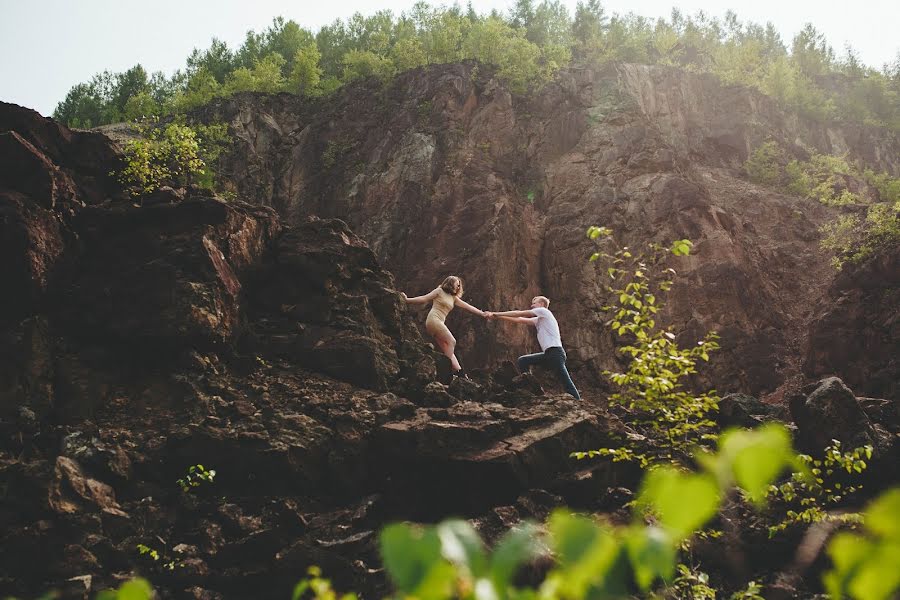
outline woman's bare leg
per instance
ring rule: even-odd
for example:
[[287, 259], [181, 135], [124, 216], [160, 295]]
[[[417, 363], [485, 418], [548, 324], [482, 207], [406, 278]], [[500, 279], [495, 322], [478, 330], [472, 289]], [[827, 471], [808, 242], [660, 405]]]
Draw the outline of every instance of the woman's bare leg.
[[451, 365], [453, 371], [459, 371], [461, 368], [460, 364], [455, 354], [456, 339], [448, 331], [445, 333], [439, 333], [434, 336], [439, 349], [450, 359]]

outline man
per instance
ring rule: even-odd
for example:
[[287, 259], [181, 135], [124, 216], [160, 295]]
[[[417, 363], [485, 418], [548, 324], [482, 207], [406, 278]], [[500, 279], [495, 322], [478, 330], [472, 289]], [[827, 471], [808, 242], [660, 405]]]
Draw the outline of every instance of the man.
[[497, 312], [486, 312], [486, 318], [491, 319], [498, 317], [513, 322], [533, 325], [536, 329], [537, 336], [542, 352], [520, 356], [517, 361], [519, 369], [523, 373], [527, 372], [532, 365], [542, 364], [555, 370], [566, 391], [576, 399], [580, 399], [580, 395], [572, 381], [566, 366], [566, 354], [562, 346], [558, 323], [554, 316], [549, 309], [549, 299], [544, 296], [536, 296], [531, 300], [531, 310], [520, 310]]

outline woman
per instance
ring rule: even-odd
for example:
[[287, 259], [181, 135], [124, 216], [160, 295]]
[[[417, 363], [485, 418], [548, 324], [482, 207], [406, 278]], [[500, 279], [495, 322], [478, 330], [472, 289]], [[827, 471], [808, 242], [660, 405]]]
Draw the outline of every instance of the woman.
[[444, 280], [441, 285], [425, 295], [409, 298], [405, 293], [401, 293], [406, 302], [412, 304], [425, 304], [433, 300], [432, 307], [426, 319], [426, 331], [433, 336], [439, 348], [450, 360], [454, 376], [465, 376], [455, 353], [456, 340], [445, 324], [445, 319], [454, 306], [459, 306], [474, 314], [484, 317], [485, 313], [462, 300], [463, 288], [462, 280], [458, 277], [450, 275]]

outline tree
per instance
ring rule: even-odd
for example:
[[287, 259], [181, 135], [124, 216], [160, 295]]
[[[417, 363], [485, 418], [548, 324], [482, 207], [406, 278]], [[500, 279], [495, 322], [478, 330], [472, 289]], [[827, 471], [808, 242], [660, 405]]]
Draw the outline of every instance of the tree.
[[322, 73], [322, 70], [319, 65], [320, 55], [318, 48], [314, 40], [310, 40], [307, 45], [297, 51], [293, 59], [293, 66], [286, 86], [289, 91], [303, 95], [314, 95], [318, 89]]
[[138, 65], [122, 73], [116, 74], [114, 78], [115, 83], [111, 93], [110, 101], [116, 112], [120, 115], [124, 115], [126, 105], [130, 98], [139, 94], [149, 92], [149, 83], [147, 73], [139, 63]]
[[427, 60], [424, 48], [420, 39], [416, 37], [401, 39], [394, 46], [391, 53], [391, 57], [396, 67], [398, 72], [404, 71], [426, 64]]
[[188, 80], [184, 90], [173, 97], [172, 104], [175, 110], [179, 112], [184, 112], [191, 109], [205, 104], [222, 93], [223, 89], [212, 74], [205, 68], [199, 68]]
[[599, 0], [589, 0], [585, 3], [579, 0], [577, 4], [574, 19], [572, 25], [572, 32], [575, 56], [581, 59], [596, 57], [600, 53], [604, 31], [606, 27], [607, 19], [605, 12]]
[[152, 116], [158, 116], [161, 112], [162, 108], [149, 91], [142, 91], [137, 94], [130, 97], [126, 103], [123, 111], [123, 115], [125, 119], [130, 121]]
[[350, 39], [343, 21], [338, 19], [331, 24], [322, 27], [316, 35], [316, 41], [320, 54], [320, 64], [325, 78], [339, 78], [343, 72], [343, 56], [352, 49]]
[[214, 37], [208, 49], [202, 52], [196, 48], [192, 51], [187, 60], [187, 72], [189, 76], [204, 68], [219, 84], [224, 83], [227, 76], [236, 66], [236, 59], [234, 54], [228, 47], [226, 43]]
[[825, 74], [834, 61], [834, 54], [832, 48], [828, 45], [824, 35], [816, 30], [812, 23], [807, 23], [804, 27], [793, 39], [791, 55], [801, 74], [813, 80]]
[[389, 58], [380, 56], [370, 51], [364, 51], [352, 50], [344, 56], [344, 63], [343, 82], [349, 82], [358, 79], [373, 76], [383, 80], [392, 76], [395, 70], [393, 63]]

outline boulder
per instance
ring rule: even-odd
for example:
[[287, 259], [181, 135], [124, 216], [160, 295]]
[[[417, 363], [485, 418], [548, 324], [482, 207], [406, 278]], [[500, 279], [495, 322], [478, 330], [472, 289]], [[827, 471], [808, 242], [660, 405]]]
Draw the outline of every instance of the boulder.
[[796, 445], [806, 452], [819, 453], [834, 440], [840, 441], [844, 449], [848, 450], [866, 445], [876, 445], [877, 436], [868, 417], [852, 391], [838, 377], [829, 377], [807, 386], [789, 396], [787, 400], [793, 420], [797, 427]]

